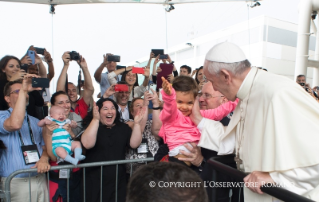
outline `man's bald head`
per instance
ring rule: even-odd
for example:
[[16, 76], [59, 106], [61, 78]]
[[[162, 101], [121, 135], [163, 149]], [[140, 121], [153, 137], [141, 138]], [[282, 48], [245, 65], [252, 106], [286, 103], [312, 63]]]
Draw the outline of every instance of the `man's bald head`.
[[228, 102], [227, 98], [222, 94], [218, 91], [215, 91], [211, 82], [208, 82], [204, 84], [202, 89], [201, 91], [202, 95], [199, 100], [200, 104], [200, 109], [202, 110], [213, 109], [218, 107], [222, 104]]

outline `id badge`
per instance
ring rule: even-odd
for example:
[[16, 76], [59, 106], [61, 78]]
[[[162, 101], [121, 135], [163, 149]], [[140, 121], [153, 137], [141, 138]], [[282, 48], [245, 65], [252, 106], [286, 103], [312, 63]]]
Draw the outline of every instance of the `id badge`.
[[40, 157], [37, 146], [35, 144], [31, 145], [21, 146], [22, 153], [23, 157], [24, 160], [26, 165], [33, 164], [37, 162], [38, 160], [39, 162]]
[[141, 154], [145, 154], [149, 152], [148, 151], [147, 139], [143, 138], [142, 141], [142, 142], [138, 148], [137, 149], [137, 153]]
[[70, 169], [62, 169], [60, 170], [59, 171], [59, 178], [61, 179], [65, 179], [70, 178]]

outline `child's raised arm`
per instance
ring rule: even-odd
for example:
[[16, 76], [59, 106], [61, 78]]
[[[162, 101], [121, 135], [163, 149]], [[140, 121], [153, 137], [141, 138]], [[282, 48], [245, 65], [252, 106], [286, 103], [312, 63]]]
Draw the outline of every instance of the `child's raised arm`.
[[177, 110], [176, 97], [175, 90], [173, 89], [171, 84], [163, 77], [162, 76], [162, 81], [163, 81], [162, 85], [163, 89], [161, 93], [162, 93], [162, 98], [164, 102], [163, 106], [163, 110], [161, 111], [160, 118], [163, 123], [171, 122], [175, 120], [177, 115]]
[[203, 117], [211, 119], [216, 121], [220, 121], [221, 120], [225, 117], [231, 112], [235, 109], [239, 101], [238, 97], [234, 102], [230, 101], [226, 103], [221, 105], [218, 107], [214, 109], [205, 110], [201, 110], [201, 113]]

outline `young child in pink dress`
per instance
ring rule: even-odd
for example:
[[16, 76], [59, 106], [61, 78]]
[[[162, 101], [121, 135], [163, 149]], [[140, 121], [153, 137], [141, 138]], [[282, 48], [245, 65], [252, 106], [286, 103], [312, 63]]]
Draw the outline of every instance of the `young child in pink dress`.
[[[172, 85], [164, 78], [162, 78], [163, 82], [162, 98], [164, 102], [163, 109], [160, 114], [160, 118], [163, 124], [159, 132], [159, 135], [169, 147], [169, 157], [173, 157], [178, 158], [187, 156], [180, 154], [180, 150], [188, 151], [184, 144], [190, 142], [198, 143], [201, 135], [195, 124], [191, 121], [190, 117], [195, 100], [198, 93], [198, 88], [194, 79], [188, 76], [181, 76], [174, 78]], [[206, 110], [200, 110], [200, 112], [203, 117], [218, 121], [221, 120], [236, 108], [238, 102], [238, 98], [235, 102], [228, 102], [214, 109]], [[184, 162], [190, 167], [190, 162]]]

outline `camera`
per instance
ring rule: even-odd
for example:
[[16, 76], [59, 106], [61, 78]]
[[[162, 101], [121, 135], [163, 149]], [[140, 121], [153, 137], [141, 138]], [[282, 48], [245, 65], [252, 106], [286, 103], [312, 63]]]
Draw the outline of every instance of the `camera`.
[[70, 56], [70, 60], [75, 60], [76, 61], [80, 59], [80, 57], [79, 53], [75, 51], [71, 51], [69, 54]]
[[120, 56], [116, 55], [108, 55], [107, 58], [108, 61], [119, 62], [120, 62]]
[[305, 86], [305, 83], [298, 83], [302, 86]]

